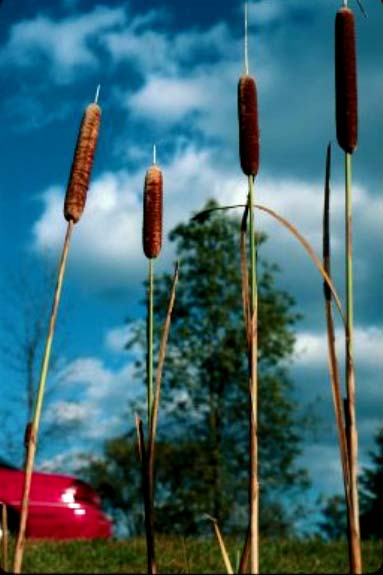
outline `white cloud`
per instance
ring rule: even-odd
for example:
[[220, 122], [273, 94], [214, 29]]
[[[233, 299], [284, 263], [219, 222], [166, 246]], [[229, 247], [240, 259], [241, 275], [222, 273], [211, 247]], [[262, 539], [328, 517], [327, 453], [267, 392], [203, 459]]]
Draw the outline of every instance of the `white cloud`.
[[[137, 324], [142, 322], [139, 319], [138, 322], [131, 322], [127, 325], [122, 326], [110, 329], [105, 336], [105, 346], [107, 350], [112, 352], [116, 354], [123, 354], [126, 358], [127, 352], [125, 346], [130, 339], [134, 336], [135, 330], [137, 328]], [[129, 350], [131, 355], [135, 355], [139, 350], [139, 346], [134, 346]]]
[[[299, 0], [260, 0], [256, 3], [249, 3], [248, 14], [249, 25], [261, 26], [267, 26], [279, 24], [283, 25], [288, 17], [295, 14], [297, 10], [301, 13], [304, 11], [311, 11], [312, 6], [306, 6]], [[325, 4], [324, 0], [317, 0], [315, 5]]]
[[127, 342], [129, 337], [131, 334], [131, 330], [130, 326], [125, 326], [121, 327], [118, 327], [111, 330], [106, 334], [105, 343], [107, 348], [115, 353], [120, 353], [123, 349]]
[[66, 384], [73, 384], [86, 385], [88, 394], [94, 397], [98, 397], [106, 395], [109, 386], [113, 377], [113, 373], [105, 368], [99, 358], [87, 357], [85, 358], [81, 358], [74, 361], [65, 368], [68, 374], [66, 380]]
[[[237, 134], [236, 118], [237, 112], [236, 91], [239, 74], [238, 69], [238, 64], [230, 59], [188, 68], [177, 73], [147, 73], [142, 86], [126, 95], [116, 94], [116, 98], [126, 106], [132, 116], [162, 129], [171, 130], [176, 123], [179, 130], [191, 130], [196, 134], [224, 142], [230, 149]], [[231, 164], [234, 165], [234, 158], [231, 152], [230, 157]]]
[[[354, 348], [356, 367], [370, 367], [371, 369], [382, 370], [383, 366], [383, 329], [375, 327], [356, 327], [354, 331]], [[327, 365], [327, 336], [325, 333], [303, 332], [298, 332], [296, 341], [295, 352], [296, 359], [302, 367], [316, 368], [320, 366]], [[340, 362], [344, 363], [344, 333], [343, 329], [338, 328], [335, 333], [338, 358]]]
[[125, 24], [125, 11], [120, 8], [109, 8], [105, 6], [97, 6], [91, 12], [55, 21], [45, 16], [39, 15], [32, 20], [26, 20], [19, 22], [11, 28], [9, 40], [0, 53], [0, 65], [27, 67], [34, 66], [38, 63], [48, 63], [52, 74], [58, 83], [64, 83], [70, 81], [74, 71], [78, 66], [94, 69], [98, 64], [91, 42], [97, 41], [98, 35], [118, 25]]
[[[207, 29], [192, 29], [176, 33], [169, 33], [165, 30], [160, 31], [158, 24], [161, 14], [157, 12], [148, 12], [145, 19], [133, 20], [123, 29], [105, 34], [104, 39], [105, 45], [114, 61], [128, 63], [133, 66], [144, 77], [154, 73], [164, 75], [179, 75], [188, 71], [199, 65], [200, 59], [215, 57], [219, 60], [223, 55], [228, 56], [233, 39], [226, 23], [218, 23]], [[141, 28], [144, 23], [148, 28], [138, 30], [137, 21]], [[154, 27], [154, 20], [157, 20], [157, 28]]]
[[107, 367], [100, 358], [90, 357], [83, 357], [75, 360], [65, 367], [65, 371], [67, 374], [65, 381], [65, 387], [77, 385], [81, 386], [85, 394], [87, 400], [98, 401], [118, 401], [120, 395], [125, 398], [135, 395], [136, 391], [134, 388], [135, 383], [134, 376], [134, 368], [129, 362], [116, 369]]
[[128, 100], [128, 104], [137, 116], [143, 116], [149, 119], [155, 119], [158, 121], [166, 123], [179, 121], [187, 114], [205, 107], [207, 98], [206, 90], [199, 83], [189, 79], [180, 79], [157, 77], [153, 77], [148, 79], [142, 90], [132, 95]]
[[[91, 186], [83, 216], [74, 229], [70, 255], [70, 264], [77, 272], [101, 285], [125, 285], [138, 277], [143, 278], [146, 272], [146, 261], [142, 253], [142, 193], [145, 170], [144, 168], [133, 173], [123, 172], [102, 174]], [[211, 156], [208, 151], [197, 151], [193, 148], [187, 148], [176, 155], [169, 164], [163, 165], [164, 181], [164, 239], [169, 230], [177, 223], [190, 217], [192, 211], [200, 209], [208, 197], [215, 196], [222, 198], [222, 192], [230, 187], [230, 177], [222, 187], [217, 172], [213, 169]], [[33, 246], [36, 251], [44, 254], [51, 249], [57, 254], [62, 247], [66, 224], [62, 214], [64, 195], [64, 189], [57, 187], [51, 187], [42, 194], [44, 205], [43, 213], [33, 228]], [[166, 261], [170, 254], [168, 243], [164, 241], [163, 255]], [[188, 203], [182, 200], [187, 197]]]
[[59, 472], [76, 474], [84, 465], [84, 454], [82, 450], [77, 448], [72, 448], [56, 455], [43, 459], [38, 466], [38, 470], [45, 473], [57, 473]]
[[[231, 53], [227, 45], [233, 41], [226, 23], [219, 23], [206, 30], [193, 29], [174, 34], [161, 29], [160, 22], [167, 19], [164, 10], [150, 10], [141, 14], [127, 16], [127, 8], [112, 8], [105, 5], [99, 5], [89, 12], [72, 15], [56, 20], [41, 14], [32, 19], [19, 21], [10, 29], [8, 41], [0, 50], [0, 65], [27, 68], [32, 68], [38, 64], [47, 64], [54, 80], [59, 84], [71, 81], [74, 73], [78, 67], [87, 68], [90, 73], [100, 67], [101, 58], [100, 47], [107, 54], [113, 64], [127, 64], [146, 78], [154, 73], [161, 74], [165, 79], [168, 74], [180, 74], [182, 67], [194, 68], [197, 57], [213, 56], [217, 57]], [[72, 7], [73, 2], [67, 2], [68, 7]]]
[[154, 71], [173, 72], [177, 69], [174, 60], [169, 57], [169, 42], [167, 38], [164, 34], [151, 30], [146, 30], [140, 34], [131, 28], [120, 31], [111, 33], [105, 35], [105, 45], [114, 61], [128, 63], [133, 66], [140, 74], [144, 75]]
[[[142, 192], [145, 168], [141, 167], [133, 172], [102, 173], [91, 186], [84, 214], [74, 231], [70, 255], [70, 266], [83, 277], [92, 278], [95, 287], [127, 285], [144, 279], [146, 272], [146, 261], [142, 254]], [[224, 167], [217, 163], [216, 153], [213, 149], [188, 146], [178, 150], [168, 163], [162, 163], [164, 179], [164, 243], [159, 265], [167, 265], [172, 255], [172, 248], [166, 240], [167, 234], [178, 222], [188, 220], [193, 212], [201, 210], [207, 199], [214, 196], [221, 205], [244, 203], [247, 193], [246, 182], [239, 170], [233, 171], [230, 166]], [[317, 254], [321, 258], [323, 184], [296, 180], [263, 178], [261, 175], [256, 184], [256, 201], [274, 209], [293, 224], [311, 243]], [[62, 215], [64, 191], [58, 187], [51, 187], [43, 193], [44, 208], [41, 217], [33, 227], [33, 247], [40, 253], [45, 253], [50, 249], [58, 253], [62, 246], [65, 230], [65, 221]], [[303, 250], [284, 228], [268, 215], [258, 212], [257, 219], [261, 230], [266, 231], [270, 238], [266, 246], [271, 259], [279, 258], [282, 248], [285, 255], [284, 271], [295, 273], [293, 265], [306, 265], [307, 257]], [[382, 205], [381, 199], [374, 199], [362, 186], [354, 185], [355, 229], [361, 238], [371, 237], [371, 244], [377, 244], [380, 233]], [[342, 264], [344, 235], [343, 226], [343, 189], [337, 185], [333, 187], [332, 202], [332, 248], [334, 269], [344, 269]], [[368, 278], [362, 276], [367, 261], [361, 243], [355, 247], [355, 267], [358, 273], [358, 283], [361, 287]], [[311, 276], [320, 285], [316, 269]], [[369, 258], [374, 257], [374, 251], [370, 251]], [[158, 154], [161, 161], [161, 146]], [[314, 269], [310, 262], [308, 269]]]
[[[137, 274], [144, 268], [141, 245], [142, 212], [141, 214], [143, 174], [134, 174], [130, 179], [127, 174], [118, 174], [105, 173], [91, 185], [84, 213], [74, 230], [71, 249], [70, 262], [78, 273], [89, 273], [103, 285], [114, 285], [117, 277], [119, 283], [127, 282], [133, 267]], [[43, 214], [33, 227], [34, 247], [39, 252], [53, 251], [58, 254], [62, 247], [66, 224], [63, 215], [64, 189], [52, 186], [43, 194], [44, 208]]]
[[57, 401], [51, 406], [47, 412], [46, 421], [53, 422], [58, 425], [75, 425], [83, 422], [87, 419], [88, 411], [84, 405], [69, 401]]
[[119, 366], [111, 365], [101, 357], [84, 356], [67, 363], [58, 375], [60, 382], [61, 399], [51, 404], [46, 415], [46, 421], [61, 424], [74, 424], [79, 426], [76, 435], [78, 441], [96, 441], [103, 440], [121, 433], [126, 429], [125, 413], [129, 400], [144, 392], [144, 387], [140, 388], [135, 377], [134, 367], [128, 357]]
[[262, 0], [255, 4], [250, 3], [248, 9], [248, 14], [249, 24], [266, 25], [271, 23], [275, 24], [276, 21], [280, 21], [283, 17], [285, 13], [285, 8], [284, 3], [267, 0]]

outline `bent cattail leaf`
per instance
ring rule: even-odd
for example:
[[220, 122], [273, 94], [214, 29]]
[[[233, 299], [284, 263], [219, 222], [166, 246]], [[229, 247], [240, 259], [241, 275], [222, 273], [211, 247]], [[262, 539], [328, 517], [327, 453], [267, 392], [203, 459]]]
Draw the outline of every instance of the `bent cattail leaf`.
[[64, 205], [64, 216], [67, 221], [71, 220], [75, 223], [79, 221], [85, 206], [87, 194], [99, 130], [101, 115], [101, 110], [97, 103], [91, 103], [85, 110], [80, 128], [68, 183]]
[[254, 79], [248, 75], [244, 75], [239, 79], [238, 88], [238, 110], [239, 132], [239, 149], [241, 168], [246, 175], [256, 175], [259, 168], [259, 133], [258, 118], [257, 95], [256, 87]]
[[336, 123], [337, 139], [340, 146], [344, 151], [351, 154], [357, 146], [358, 116], [357, 95], [357, 81], [356, 60], [354, 14], [348, 7], [341, 7], [336, 14], [335, 27], [335, 61], [336, 105]]
[[156, 258], [160, 252], [162, 244], [162, 221], [163, 183], [162, 172], [154, 163], [147, 171], [145, 176], [144, 191], [143, 222], [143, 249], [147, 258]]

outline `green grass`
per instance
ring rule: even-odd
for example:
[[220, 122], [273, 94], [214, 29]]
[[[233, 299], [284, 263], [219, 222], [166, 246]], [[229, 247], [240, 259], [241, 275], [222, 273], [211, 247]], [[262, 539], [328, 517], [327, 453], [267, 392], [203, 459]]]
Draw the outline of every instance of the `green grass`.
[[[60, 542], [27, 541], [22, 572], [28, 573], [146, 573], [145, 541], [142, 537], [120, 541], [82, 541]], [[347, 546], [345, 542], [337, 542], [327, 543], [316, 539], [307, 541], [296, 540], [275, 542], [261, 541], [260, 550], [260, 569], [262, 573], [348, 573]], [[157, 556], [160, 573], [224, 573], [225, 569], [215, 540], [211, 537], [203, 539], [158, 536]], [[370, 541], [363, 544], [364, 573], [371, 573], [377, 570], [383, 559], [383, 543]], [[236, 553], [241, 547], [241, 540], [233, 538], [225, 538], [234, 566]]]

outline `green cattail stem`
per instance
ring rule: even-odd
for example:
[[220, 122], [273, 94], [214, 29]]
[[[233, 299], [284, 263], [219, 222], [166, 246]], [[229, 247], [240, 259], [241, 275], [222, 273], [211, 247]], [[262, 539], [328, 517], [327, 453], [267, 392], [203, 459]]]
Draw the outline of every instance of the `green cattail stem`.
[[251, 282], [250, 289], [251, 293], [250, 298], [251, 325], [250, 370], [250, 484], [249, 488], [250, 510], [250, 569], [251, 573], [255, 574], [259, 573], [259, 493], [258, 470], [258, 447], [257, 424], [257, 400], [258, 392], [257, 369], [258, 330], [257, 321], [258, 307], [257, 284], [257, 257], [254, 218], [254, 175], [248, 175], [249, 193], [249, 222], [250, 244], [250, 260], [251, 264], [250, 268]]
[[352, 254], [352, 157], [350, 153], [345, 152], [345, 202], [346, 208], [345, 219], [346, 241], [346, 316], [346, 321], [349, 334], [348, 335], [348, 349], [350, 357], [353, 358], [353, 277]]
[[147, 385], [148, 419], [148, 429], [150, 429], [152, 414], [154, 393], [153, 392], [153, 342], [154, 320], [154, 259], [149, 257], [148, 284], [148, 293], [147, 316]]
[[13, 572], [20, 574], [25, 543], [25, 537], [28, 513], [29, 499], [33, 469], [37, 444], [37, 439], [45, 388], [49, 365], [56, 321], [65, 271], [72, 231], [74, 223], [71, 219], [68, 224], [62, 253], [59, 266], [58, 276], [51, 313], [46, 342], [43, 357], [36, 402], [33, 417], [27, 453], [25, 468], [25, 475], [21, 511], [19, 530], [16, 545]]
[[351, 153], [345, 152], [345, 222], [346, 244], [346, 348], [346, 387], [347, 393], [346, 410], [346, 434], [349, 453], [350, 480], [351, 516], [349, 521], [350, 537], [350, 565], [352, 573], [362, 573], [362, 564], [360, 540], [359, 509], [357, 476], [358, 468], [358, 443], [355, 410], [355, 382], [353, 340], [353, 278], [352, 255], [352, 158]]

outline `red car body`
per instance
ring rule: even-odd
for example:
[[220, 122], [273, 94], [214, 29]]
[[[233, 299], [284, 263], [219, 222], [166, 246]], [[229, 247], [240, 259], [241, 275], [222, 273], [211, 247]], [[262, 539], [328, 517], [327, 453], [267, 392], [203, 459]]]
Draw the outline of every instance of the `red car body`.
[[[100, 506], [100, 498], [90, 485], [72, 476], [34, 472], [32, 477], [28, 518], [27, 525], [27, 537], [36, 538], [70, 539], [85, 538], [109, 538], [112, 534], [112, 523], [103, 513]], [[0, 460], [0, 501], [7, 506], [10, 530], [17, 530], [20, 512], [24, 477], [24, 472], [13, 467]]]

